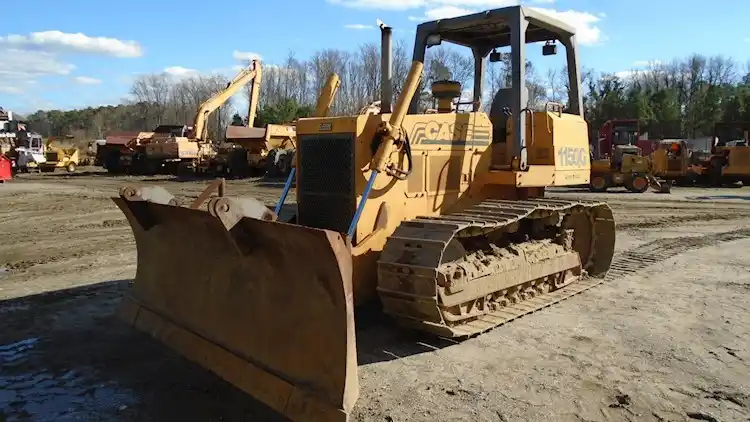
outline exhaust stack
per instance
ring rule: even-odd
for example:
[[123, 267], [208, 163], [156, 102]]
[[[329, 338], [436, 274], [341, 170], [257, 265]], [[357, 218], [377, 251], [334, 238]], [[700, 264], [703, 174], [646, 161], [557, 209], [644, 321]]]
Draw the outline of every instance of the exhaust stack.
[[377, 19], [377, 23], [381, 30], [381, 100], [380, 107], [381, 113], [392, 113], [392, 99], [393, 95], [392, 84], [392, 28], [381, 21]]

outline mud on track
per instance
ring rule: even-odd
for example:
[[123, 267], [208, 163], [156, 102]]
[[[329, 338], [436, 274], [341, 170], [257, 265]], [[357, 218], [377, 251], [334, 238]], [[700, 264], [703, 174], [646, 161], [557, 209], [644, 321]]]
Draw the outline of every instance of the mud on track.
[[[353, 420], [696, 420], [747, 421], [750, 417], [750, 346], [750, 268], [747, 263], [750, 206], [748, 189], [711, 191], [674, 188], [672, 195], [606, 194], [619, 226], [617, 260], [605, 284], [461, 344], [398, 329], [382, 318], [359, 316], [358, 329], [361, 393]], [[205, 183], [98, 176], [34, 175], [0, 187], [0, 224], [7, 239], [0, 246], [0, 298], [11, 299], [0, 303], [0, 420], [278, 420], [277, 416], [211, 374], [114, 319], [114, 310], [136, 268], [132, 235], [115, 205], [107, 199], [124, 183], [162, 184], [175, 194], [196, 197]], [[273, 203], [279, 192], [278, 182], [267, 187], [257, 181], [229, 181], [229, 194], [249, 194]], [[589, 197], [585, 192], [554, 192], [561, 197]]]

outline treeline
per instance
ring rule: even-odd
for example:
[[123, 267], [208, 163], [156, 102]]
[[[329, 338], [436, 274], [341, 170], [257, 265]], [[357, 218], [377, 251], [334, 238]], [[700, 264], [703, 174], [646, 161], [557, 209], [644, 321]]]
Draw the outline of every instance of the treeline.
[[[40, 110], [25, 117], [30, 127], [44, 136], [72, 135], [78, 139], [101, 139], [110, 131], [149, 131], [159, 124], [191, 124], [197, 109], [203, 101], [226, 86], [227, 78], [221, 75], [198, 75], [177, 79], [165, 73], [142, 75], [136, 78], [130, 90], [130, 98], [124, 99], [120, 105], [81, 109], [65, 111], [55, 110], [46, 111]], [[215, 138], [222, 134], [231, 117], [231, 101], [227, 103], [211, 115], [209, 123], [210, 134]]]
[[[694, 137], [712, 134], [714, 123], [724, 120], [750, 120], [750, 74], [747, 68], [729, 58], [694, 55], [667, 63], [653, 63], [647, 68], [621, 74], [600, 73], [592, 69], [582, 69], [585, 115], [593, 134], [607, 119], [639, 119], [642, 129], [654, 137]], [[380, 46], [375, 43], [367, 43], [352, 51], [329, 49], [319, 51], [307, 60], [300, 60], [291, 53], [281, 65], [264, 64], [257, 125], [283, 122], [310, 115], [319, 92], [331, 71], [340, 75], [342, 83], [332, 109], [332, 115], [354, 114], [373, 101], [379, 100], [380, 66]], [[26, 117], [31, 127], [45, 136], [71, 134], [79, 138], [100, 138], [115, 130], [150, 130], [158, 124], [190, 124], [200, 103], [225, 86], [232, 75], [196, 75], [178, 78], [163, 73], [138, 76], [132, 85], [129, 97], [119, 105], [66, 111], [38, 111]], [[432, 107], [429, 85], [435, 80], [450, 79], [460, 82], [466, 88], [465, 99], [470, 99], [473, 76], [473, 58], [443, 46], [429, 49], [420, 94], [421, 108]], [[531, 63], [527, 63], [527, 81], [531, 104], [540, 109], [548, 101], [566, 103], [568, 94], [566, 69], [551, 69], [543, 74]], [[486, 110], [491, 102], [491, 94], [509, 83], [510, 64], [507, 55], [500, 63], [488, 63], [483, 102]], [[411, 58], [411, 47], [403, 42], [395, 42], [393, 56], [394, 97], [398, 97], [404, 85]], [[227, 124], [240, 124], [248, 111], [243, 109], [233, 117], [234, 103], [230, 100], [212, 115], [209, 127], [213, 139], [220, 139]]]

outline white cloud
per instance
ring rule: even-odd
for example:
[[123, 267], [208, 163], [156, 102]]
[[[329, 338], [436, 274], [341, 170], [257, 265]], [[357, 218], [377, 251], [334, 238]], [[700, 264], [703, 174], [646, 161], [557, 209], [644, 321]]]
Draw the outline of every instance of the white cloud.
[[632, 63], [633, 66], [639, 68], [651, 66], [657, 66], [663, 63], [659, 60], [639, 60]]
[[339, 5], [352, 8], [369, 9], [403, 10], [407, 10], [426, 6], [432, 0], [327, 0], [330, 4]]
[[633, 69], [616, 72], [615, 71], [614, 75], [622, 79], [628, 79], [649, 73], [650, 73], [654, 70], [658, 72], [662, 71], [660, 67], [663, 63], [662, 61], [658, 60], [638, 60], [633, 62]]
[[0, 46], [0, 81], [0, 92], [7, 94], [17, 94], [27, 92], [37, 84], [37, 79], [44, 77], [57, 76], [67, 76], [75, 69], [74, 65], [59, 61], [56, 55], [48, 52], [40, 51], [27, 51], [15, 48], [5, 48]]
[[[424, 9], [423, 16], [413, 15], [408, 16], [408, 20], [418, 22], [448, 18], [470, 14], [484, 10], [519, 5], [521, 0], [327, 0], [329, 3], [353, 8], [368, 9], [403, 10]], [[607, 15], [602, 13], [598, 15], [583, 11], [569, 10], [561, 11], [546, 7], [530, 7], [533, 9], [564, 22], [575, 28], [578, 42], [582, 45], [592, 45], [601, 43], [606, 38], [597, 24]], [[543, 4], [552, 4], [556, 0], [527, 0], [532, 3]]]
[[88, 85], [100, 85], [103, 81], [100, 79], [90, 77], [82, 76], [78, 76], [74, 78], [74, 81], [79, 84]]
[[601, 18], [591, 13], [572, 10], [562, 11], [547, 8], [531, 7], [535, 10], [557, 19], [572, 26], [576, 31], [576, 38], [579, 44], [584, 45], [593, 45], [598, 44], [605, 40], [603, 33], [597, 25]]
[[88, 36], [82, 33], [66, 33], [56, 30], [37, 32], [26, 35], [11, 34], [0, 38], [0, 44], [15, 47], [31, 47], [52, 52], [66, 52], [108, 55], [118, 57], [140, 57], [143, 53], [141, 46], [136, 41], [124, 41], [114, 38]]
[[[505, 7], [520, 4], [519, 0], [328, 0], [329, 3], [352, 8], [367, 9], [402, 10], [409, 10], [421, 8], [434, 9], [444, 7], [451, 7], [476, 8], [489, 9]], [[554, 0], [532, 0], [544, 3], [549, 3], [554, 2]]]
[[28, 81], [40, 76], [57, 75], [67, 75], [76, 68], [71, 64], [60, 62], [56, 55], [48, 52], [38, 51], [27, 51], [14, 48], [0, 49], [0, 55], [3, 59], [0, 62], [0, 84], [12, 80], [17, 81], [21, 80]]
[[420, 22], [427, 21], [450, 18], [474, 13], [474, 11], [467, 9], [448, 5], [450, 6], [443, 6], [435, 8], [430, 8], [425, 11], [425, 15], [421, 17], [409, 16], [408, 19], [412, 21], [416, 21]]
[[164, 72], [172, 76], [181, 77], [199, 73], [194, 69], [187, 68], [180, 66], [172, 66], [164, 69]]
[[512, 6], [520, 4], [519, 0], [427, 0], [428, 5], [437, 6], [443, 5], [444, 6], [469, 7], [474, 8], [491, 9]]
[[642, 72], [642, 70], [625, 70], [627, 71], [622, 71], [616, 72], [613, 74], [617, 77], [621, 79], [628, 79], [636, 75], [640, 72]]
[[11, 94], [20, 94], [24, 92], [24, 90], [16, 86], [12, 86], [0, 85], [0, 93]]
[[347, 24], [343, 26], [347, 29], [360, 30], [372, 30], [376, 28], [372, 25], [358, 24]]
[[261, 57], [258, 53], [252, 52], [244, 52], [236, 50], [234, 50], [233, 54], [233, 58], [236, 60], [240, 60], [247, 61], [255, 59], [261, 59]]

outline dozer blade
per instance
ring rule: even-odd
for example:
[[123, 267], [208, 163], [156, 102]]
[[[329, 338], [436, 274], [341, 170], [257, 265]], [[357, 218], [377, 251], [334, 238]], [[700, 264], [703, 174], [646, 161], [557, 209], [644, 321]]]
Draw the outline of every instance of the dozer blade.
[[661, 180], [654, 177], [650, 177], [649, 181], [652, 189], [658, 193], [671, 193], [671, 182], [666, 180]]
[[247, 199], [216, 197], [208, 203], [209, 211], [177, 206], [169, 194], [159, 187], [161, 194], [143, 194], [129, 199], [124, 195], [113, 199], [125, 214], [133, 229], [138, 255], [137, 271], [132, 289], [119, 308], [121, 318], [263, 402], [292, 421], [345, 421], [358, 396], [358, 386], [352, 288], [352, 262], [350, 246], [339, 233], [248, 217]]

